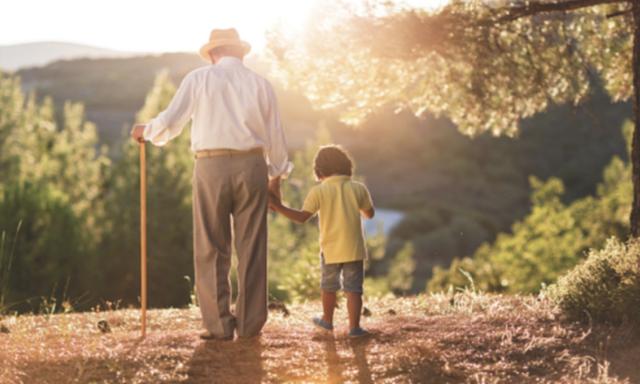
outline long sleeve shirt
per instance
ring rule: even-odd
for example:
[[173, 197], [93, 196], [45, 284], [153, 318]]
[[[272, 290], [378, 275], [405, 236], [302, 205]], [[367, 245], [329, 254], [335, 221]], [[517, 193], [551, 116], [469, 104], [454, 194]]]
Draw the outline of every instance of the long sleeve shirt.
[[223, 57], [217, 64], [199, 68], [189, 73], [183, 80], [168, 107], [148, 123], [144, 131], [144, 139], [158, 146], [162, 146], [180, 134], [188, 121], [192, 118], [191, 135], [191, 150], [195, 152], [202, 150], [220, 149], [246, 150], [263, 147], [270, 177], [288, 176], [293, 167], [288, 158], [286, 142], [277, 105], [275, 94], [269, 82], [245, 66], [240, 59], [233, 57]]

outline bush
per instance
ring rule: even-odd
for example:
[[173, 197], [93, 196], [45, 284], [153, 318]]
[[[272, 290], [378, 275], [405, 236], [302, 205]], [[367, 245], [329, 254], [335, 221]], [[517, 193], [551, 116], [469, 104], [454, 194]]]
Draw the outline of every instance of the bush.
[[520, 293], [538, 293], [543, 286], [553, 283], [586, 257], [586, 252], [592, 248], [600, 247], [612, 236], [624, 236], [628, 231], [628, 212], [631, 202], [630, 166], [615, 156], [605, 170], [596, 196], [587, 196], [567, 204], [563, 203], [565, 188], [561, 179], [553, 178], [543, 182], [533, 176], [530, 180], [532, 188], [531, 200], [532, 204], [531, 212], [521, 220], [513, 224], [510, 233], [500, 233], [493, 243], [485, 243], [476, 250], [472, 258], [465, 258], [445, 269], [441, 268], [434, 269], [433, 276], [428, 285], [428, 289], [434, 291], [446, 290], [451, 285], [458, 288], [468, 287], [468, 282], [460, 272], [460, 267], [469, 272], [478, 286], [493, 292]]
[[627, 321], [640, 324], [640, 246], [640, 239], [631, 240], [626, 244], [614, 238], [610, 238], [603, 250], [591, 250], [587, 259], [561, 278], [558, 282], [547, 289], [548, 296], [558, 304], [562, 310], [572, 318], [584, 320], [591, 318], [595, 321], [615, 324]]
[[27, 183], [7, 186], [0, 198], [0, 232], [16, 233], [11, 242], [11, 264], [7, 261], [6, 268], [11, 270], [4, 274], [1, 281], [4, 304], [13, 311], [38, 310], [41, 299], [60, 302], [70, 298], [76, 301], [100, 284], [95, 266], [96, 259], [92, 256], [89, 238], [82, 221], [74, 214], [71, 204], [63, 194], [44, 186]]

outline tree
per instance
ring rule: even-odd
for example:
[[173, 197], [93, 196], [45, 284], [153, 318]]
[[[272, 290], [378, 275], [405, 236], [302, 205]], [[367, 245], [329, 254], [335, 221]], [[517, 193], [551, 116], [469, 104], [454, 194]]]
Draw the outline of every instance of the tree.
[[419, 116], [427, 112], [449, 117], [463, 132], [473, 135], [486, 131], [496, 134], [517, 135], [520, 120], [545, 110], [551, 104], [580, 103], [586, 99], [592, 86], [601, 81], [614, 100], [634, 99], [635, 125], [631, 158], [634, 193], [630, 219], [631, 236], [640, 236], [640, 48], [640, 2], [628, 0], [541, 0], [526, 2], [511, 0], [496, 2], [455, 0], [435, 12], [367, 1], [363, 7], [331, 4], [321, 11], [303, 38], [296, 36], [296, 42], [288, 41], [276, 30], [270, 39], [270, 49], [282, 66], [283, 78], [301, 88], [317, 106], [340, 110], [343, 120], [358, 124], [379, 107], [391, 104], [400, 109], [408, 109]]

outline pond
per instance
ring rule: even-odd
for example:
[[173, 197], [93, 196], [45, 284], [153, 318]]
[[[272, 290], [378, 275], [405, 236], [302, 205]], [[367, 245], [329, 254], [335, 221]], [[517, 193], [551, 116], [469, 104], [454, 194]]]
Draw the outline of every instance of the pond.
[[366, 235], [369, 237], [377, 235], [381, 229], [385, 236], [388, 236], [391, 230], [406, 216], [402, 211], [381, 208], [377, 208], [373, 219], [364, 221], [364, 227]]

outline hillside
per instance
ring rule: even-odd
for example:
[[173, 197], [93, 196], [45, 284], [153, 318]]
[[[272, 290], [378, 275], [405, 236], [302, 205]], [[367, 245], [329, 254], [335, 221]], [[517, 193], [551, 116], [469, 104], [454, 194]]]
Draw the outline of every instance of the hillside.
[[55, 61], [86, 58], [123, 57], [135, 54], [131, 52], [125, 52], [86, 45], [63, 42], [34, 42], [30, 43], [0, 46], [0, 70], [9, 71], [15, 71], [24, 68], [42, 66]]
[[[150, 311], [149, 336], [141, 342], [138, 338], [138, 311], [132, 310], [12, 317], [1, 319], [8, 333], [0, 333], [0, 383], [117, 382], [132, 383], [188, 382], [193, 383], [279, 382], [498, 383], [640, 383], [640, 369], [634, 362], [640, 350], [625, 328], [592, 328], [562, 320], [546, 301], [530, 297], [484, 296], [467, 292], [451, 296], [444, 295], [398, 299], [371, 300], [366, 303], [372, 314], [363, 323], [374, 333], [370, 339], [352, 341], [346, 338], [344, 327], [339, 327], [335, 340], [315, 334], [307, 319], [319, 309], [318, 302], [291, 306], [289, 316], [273, 311], [260, 339], [204, 342], [198, 339], [199, 315], [197, 309], [171, 309]], [[110, 333], [101, 333], [96, 325], [102, 319], [110, 324]], [[344, 308], [339, 308], [339, 324], [345, 324]]]
[[143, 56], [131, 58], [123, 58], [81, 59], [55, 62], [43, 67], [26, 69], [16, 72], [21, 77], [24, 91], [34, 91], [40, 96], [51, 96], [58, 106], [67, 101], [82, 102], [85, 106], [88, 119], [97, 124], [101, 139], [105, 143], [116, 146], [121, 139], [124, 126], [133, 123], [136, 111], [140, 109], [157, 73], [166, 69], [170, 74], [173, 81], [177, 82], [189, 71], [204, 64], [196, 55], [178, 54], [168, 54], [161, 56]]
[[[151, 88], [158, 73], [166, 71], [174, 84], [178, 85], [183, 77], [192, 70], [207, 64], [199, 56], [185, 53], [169, 53], [160, 55], [151, 55], [122, 58], [82, 59], [55, 62], [43, 67], [24, 69], [17, 72], [22, 81], [23, 89], [28, 92], [33, 91], [40, 97], [51, 96], [58, 107], [68, 101], [80, 102], [85, 105], [87, 118], [96, 124], [102, 142], [111, 146], [112, 153], [117, 154], [125, 130], [134, 122], [136, 112], [142, 107], [147, 93]], [[292, 94], [279, 87], [278, 92], [280, 103], [284, 110], [284, 117], [290, 129], [289, 141], [296, 147], [303, 146], [307, 136], [316, 128], [312, 125], [319, 115], [312, 111], [308, 102], [298, 94]], [[247, 65], [266, 76], [269, 72], [268, 65], [251, 55], [246, 61]]]

